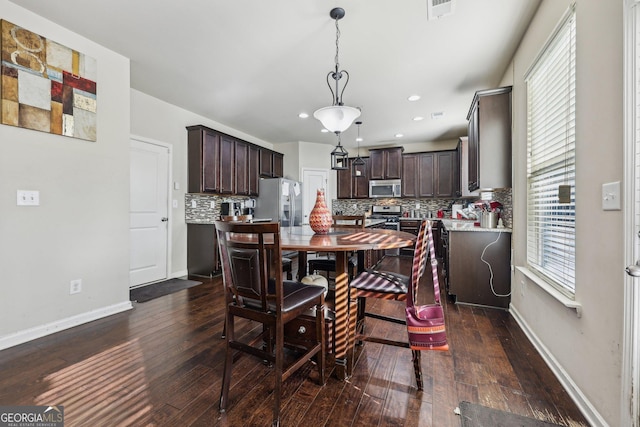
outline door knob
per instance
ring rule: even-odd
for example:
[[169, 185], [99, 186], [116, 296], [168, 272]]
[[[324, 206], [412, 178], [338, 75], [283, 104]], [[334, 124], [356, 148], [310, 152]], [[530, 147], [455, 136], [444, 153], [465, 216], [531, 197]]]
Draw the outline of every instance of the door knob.
[[167, 222], [168, 220], [168, 218], [166, 217], [162, 217], [161, 220], [163, 222]]
[[640, 262], [640, 260], [638, 260], [635, 264], [627, 266], [625, 270], [627, 274], [633, 277], [640, 277], [640, 264], [637, 263]]

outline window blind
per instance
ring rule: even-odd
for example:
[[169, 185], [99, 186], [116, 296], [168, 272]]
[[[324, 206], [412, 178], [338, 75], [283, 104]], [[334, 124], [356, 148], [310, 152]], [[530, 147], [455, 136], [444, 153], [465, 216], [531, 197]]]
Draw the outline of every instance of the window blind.
[[[575, 8], [571, 9], [525, 78], [527, 94], [527, 185], [527, 260], [529, 267], [551, 284], [570, 297], [575, 295], [575, 56], [576, 27]], [[558, 195], [560, 185], [570, 185], [570, 203], [560, 203]]]

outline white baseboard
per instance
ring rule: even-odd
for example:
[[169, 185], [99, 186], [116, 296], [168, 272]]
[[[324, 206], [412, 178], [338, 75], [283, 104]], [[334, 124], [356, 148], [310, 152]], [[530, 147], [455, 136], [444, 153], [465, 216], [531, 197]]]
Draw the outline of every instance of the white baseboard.
[[172, 273], [170, 278], [178, 278], [188, 276], [188, 270], [184, 270], [182, 271], [177, 271]]
[[540, 340], [515, 308], [510, 304], [509, 311], [530, 341], [565, 389], [592, 427], [606, 427], [609, 425], [602, 417], [586, 397], [558, 361]]
[[134, 308], [129, 300], [121, 303], [105, 307], [70, 317], [46, 324], [0, 337], [0, 350], [2, 350], [67, 329], [105, 317], [119, 313]]

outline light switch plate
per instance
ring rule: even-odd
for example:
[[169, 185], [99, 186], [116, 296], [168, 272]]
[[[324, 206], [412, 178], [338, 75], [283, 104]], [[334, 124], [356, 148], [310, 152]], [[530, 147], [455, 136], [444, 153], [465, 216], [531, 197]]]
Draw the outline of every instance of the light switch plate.
[[617, 182], [606, 183], [602, 185], [602, 210], [621, 210], [621, 200], [620, 181], [615, 181]]
[[21, 190], [17, 190], [17, 206], [39, 206], [39, 191]]

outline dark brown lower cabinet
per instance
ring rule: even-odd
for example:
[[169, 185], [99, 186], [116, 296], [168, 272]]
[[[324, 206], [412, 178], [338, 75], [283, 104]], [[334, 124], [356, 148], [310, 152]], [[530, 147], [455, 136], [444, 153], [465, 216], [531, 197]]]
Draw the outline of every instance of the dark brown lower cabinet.
[[195, 224], [191, 223], [187, 225], [187, 262], [188, 274], [192, 275], [208, 277], [219, 274], [220, 270], [217, 243], [215, 232], [215, 225], [211, 224]]
[[[510, 267], [511, 233], [507, 232], [477, 231], [448, 231], [448, 263], [447, 268], [449, 277], [448, 286], [448, 293], [455, 296], [456, 303], [463, 303], [502, 308], [508, 308], [510, 301], [511, 280]], [[488, 265], [483, 260], [491, 265], [491, 270]]]
[[[400, 231], [409, 233], [413, 234], [417, 236], [418, 234], [421, 222], [420, 220], [415, 220], [411, 219], [407, 220], [401, 219], [400, 222]], [[403, 255], [413, 256], [414, 251], [414, 247], [406, 247], [400, 249], [400, 254]]]

